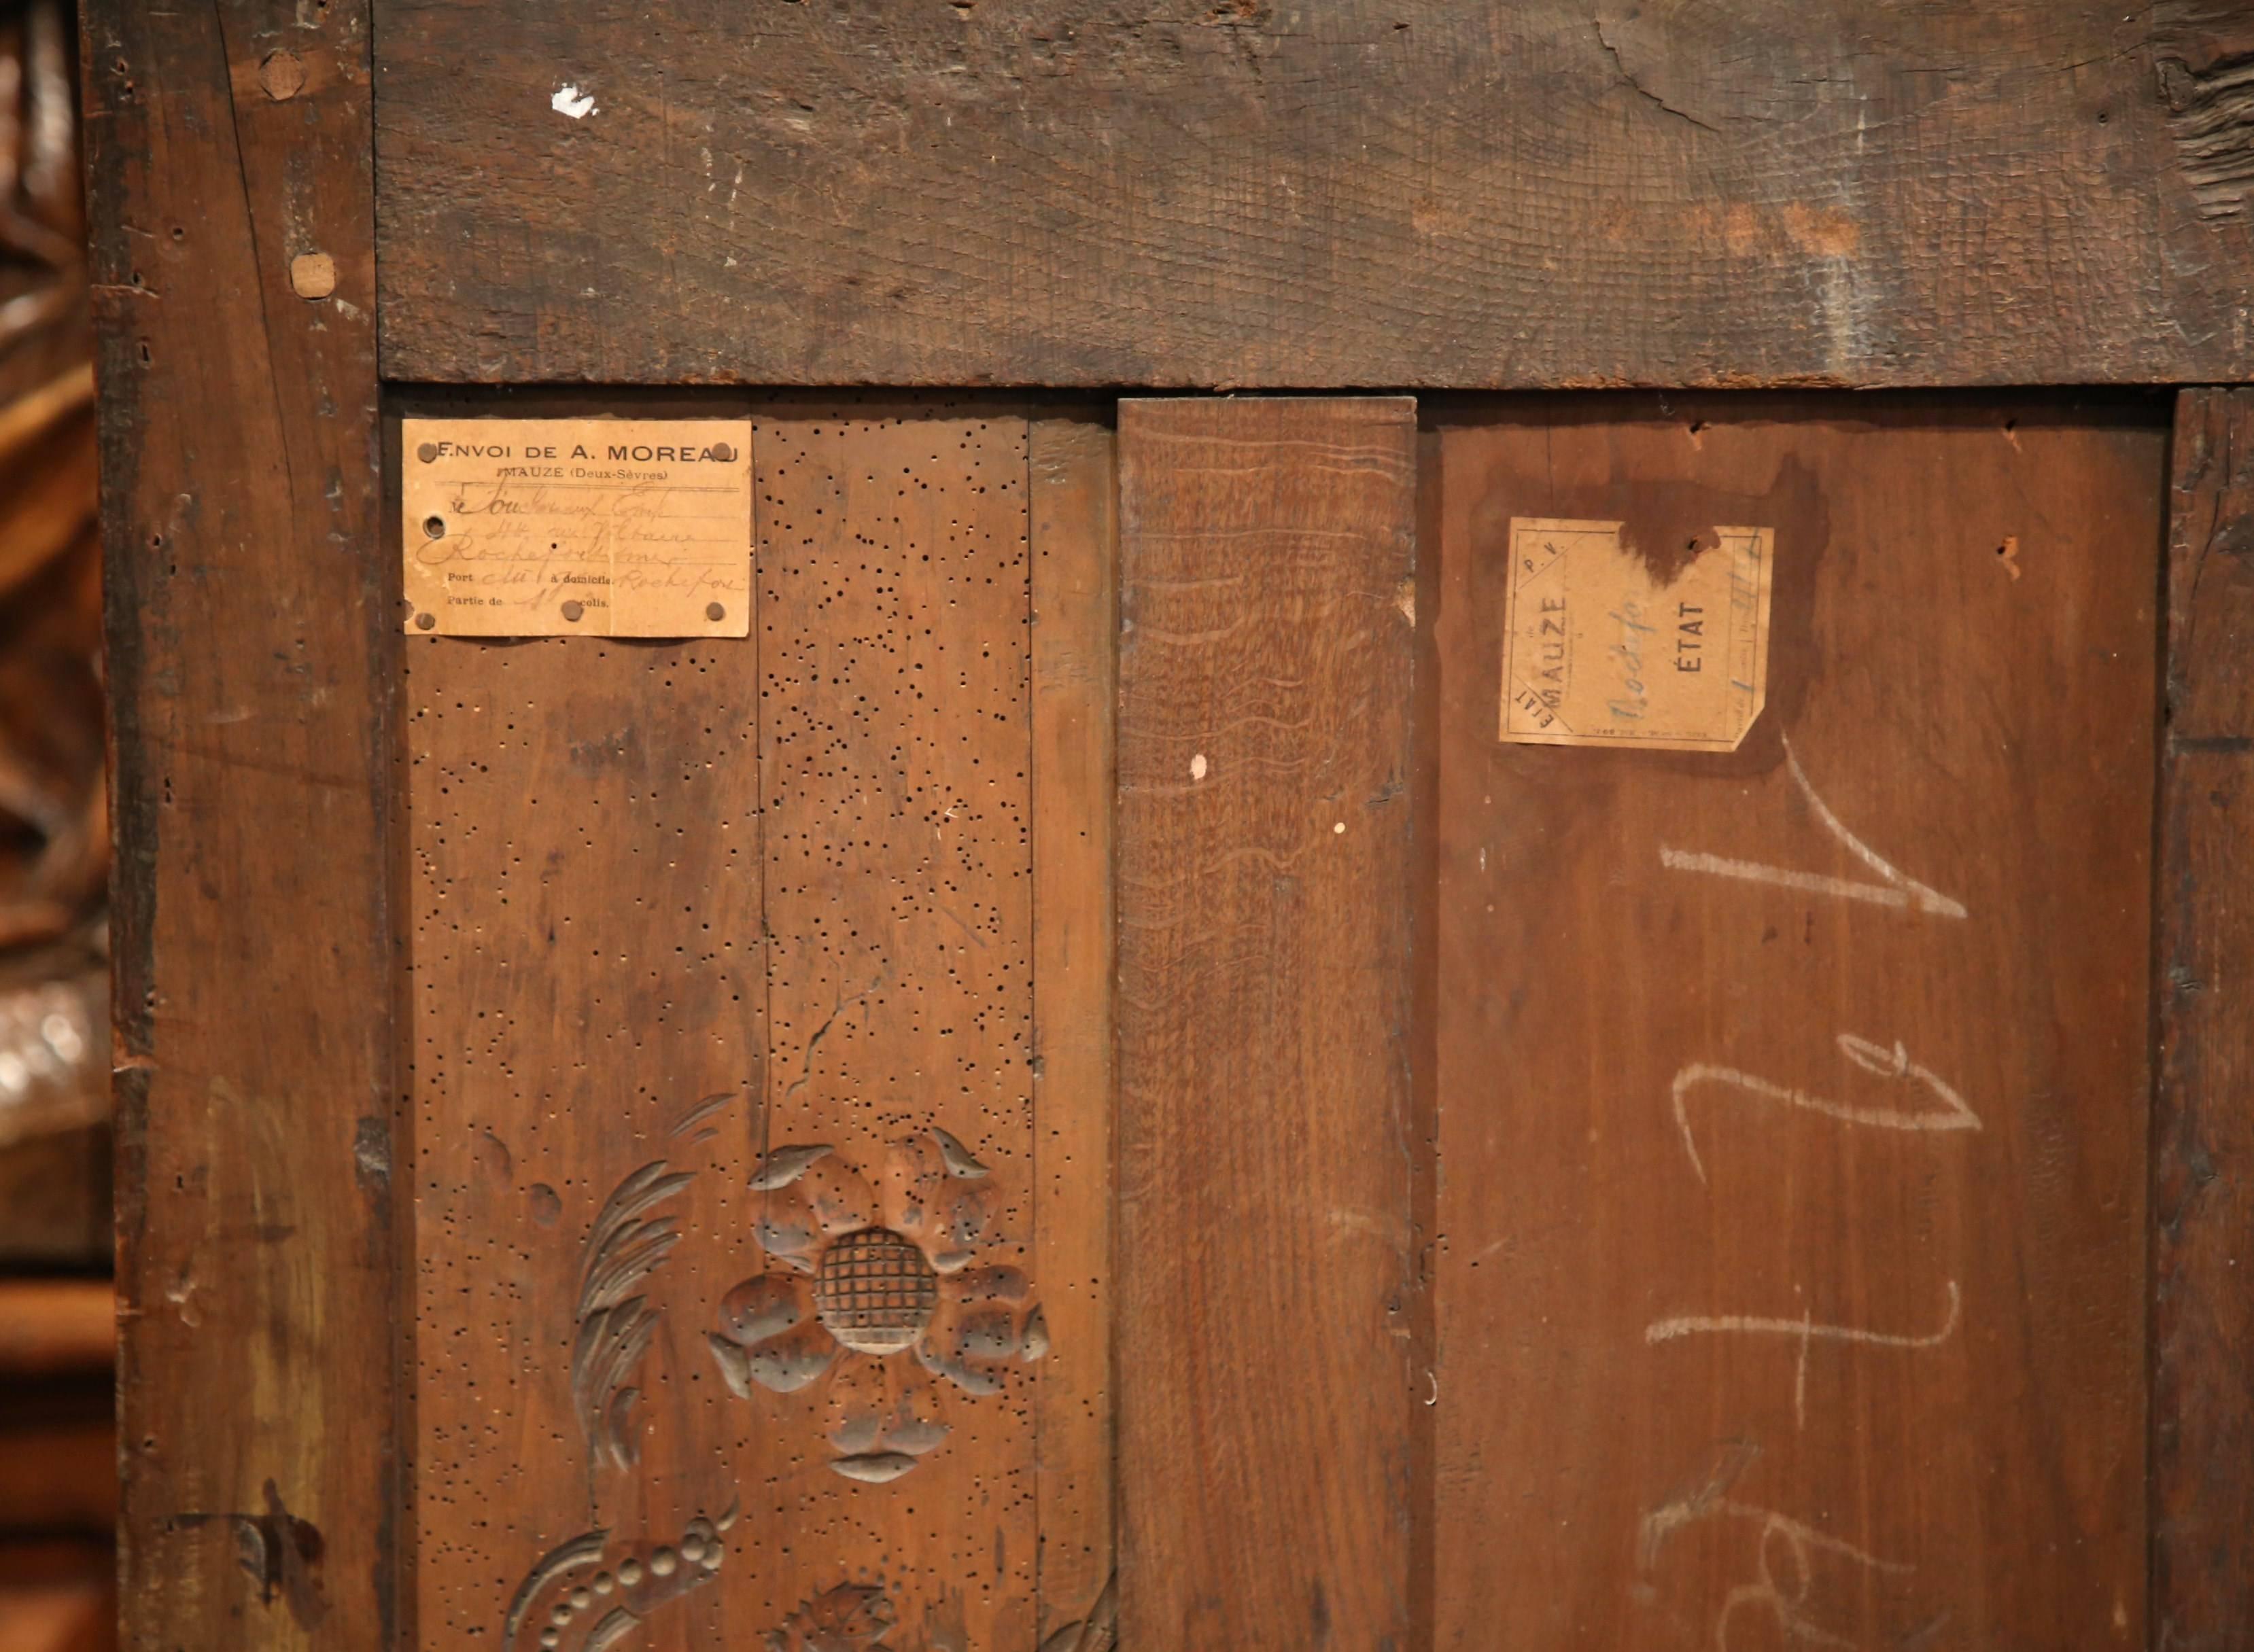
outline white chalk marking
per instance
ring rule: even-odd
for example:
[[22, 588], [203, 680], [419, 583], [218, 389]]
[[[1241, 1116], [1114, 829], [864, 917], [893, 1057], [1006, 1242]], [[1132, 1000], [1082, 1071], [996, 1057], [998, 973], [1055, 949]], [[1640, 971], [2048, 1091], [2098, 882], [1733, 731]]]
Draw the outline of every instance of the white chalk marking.
[[551, 97], [551, 108], [556, 111], [575, 120], [580, 119], [598, 110], [592, 94], [582, 94], [577, 84], [564, 83]]
[[1844, 1325], [1816, 1323], [1809, 1312], [1796, 1319], [1734, 1314], [1684, 1316], [1654, 1321], [1645, 1330], [1646, 1344], [1653, 1345], [1701, 1334], [1737, 1334], [1785, 1337], [1797, 1341], [1795, 1395], [1796, 1421], [1804, 1428], [1807, 1375], [1811, 1345], [1817, 1341], [1908, 1349], [1928, 1349], [1944, 1342], [1957, 1330], [1962, 1298], [1956, 1281], [1946, 1281], [1948, 1302], [1945, 1321], [1938, 1331], [1929, 1334], [1883, 1333]]
[[[1675, 1531], [1703, 1522], [1724, 1519], [1760, 1522], [1753, 1544], [1756, 1582], [1734, 1588], [1726, 1598], [1714, 1625], [1717, 1652], [1728, 1652], [1732, 1620], [1741, 1606], [1765, 1606], [1785, 1637], [1825, 1646], [1855, 1646], [1821, 1627], [1805, 1611], [1815, 1583], [1814, 1558], [1819, 1554], [1835, 1556], [1873, 1572], [1903, 1577], [1914, 1572], [1911, 1565], [1883, 1559], [1860, 1547], [1768, 1508], [1728, 1497], [1729, 1488], [1759, 1455], [1759, 1446], [1742, 1440], [1726, 1447], [1706, 1481], [1696, 1491], [1653, 1510], [1640, 1522], [1639, 1571], [1647, 1577], [1656, 1570], [1664, 1544]], [[1790, 1562], [1790, 1592], [1779, 1586], [1769, 1558], [1771, 1539], [1780, 1539]]]
[[1879, 1076], [1922, 1087], [1941, 1099], [1942, 1108], [1917, 1110], [1854, 1105], [1836, 1102], [1728, 1068], [1705, 1063], [1690, 1063], [1676, 1074], [1672, 1086], [1673, 1110], [1684, 1148], [1702, 1184], [1707, 1178], [1687, 1119], [1686, 1095], [1701, 1085], [1718, 1084], [1855, 1125], [1908, 1131], [1981, 1130], [1982, 1122], [1957, 1091], [1928, 1068], [1912, 1061], [1900, 1040], [1890, 1049], [1844, 1032], [1836, 1037], [1839, 1048], [1854, 1064]]
[[1639, 1569], [1648, 1573], [1656, 1568], [1667, 1539], [1676, 1531], [1718, 1517], [1772, 1521], [1798, 1535], [1796, 1546], [1838, 1555], [1873, 1569], [1906, 1575], [1915, 1571], [1912, 1565], [1883, 1560], [1850, 1542], [1824, 1533], [1774, 1510], [1727, 1496], [1728, 1490], [1760, 1456], [1760, 1447], [1751, 1441], [1740, 1441], [1725, 1448], [1706, 1480], [1695, 1492], [1653, 1509], [1640, 1524]]
[[1202, 780], [1208, 771], [1208, 760], [1201, 752], [1194, 755], [1190, 764], [1190, 774], [1194, 781]]
[[1830, 834], [1883, 880], [1876, 884], [1662, 845], [1661, 864], [1671, 869], [1754, 882], [1906, 910], [1910, 909], [1961, 920], [1968, 916], [1965, 906], [1909, 876], [1880, 856], [1848, 828], [1814, 790], [1788, 737], [1782, 741], [1789, 774], [1813, 812]]

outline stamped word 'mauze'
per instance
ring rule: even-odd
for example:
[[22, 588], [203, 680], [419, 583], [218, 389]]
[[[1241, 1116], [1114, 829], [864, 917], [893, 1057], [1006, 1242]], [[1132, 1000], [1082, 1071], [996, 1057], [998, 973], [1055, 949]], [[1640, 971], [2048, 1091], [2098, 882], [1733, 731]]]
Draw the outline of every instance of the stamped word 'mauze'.
[[1714, 543], [1664, 581], [1622, 537], [1622, 522], [1513, 518], [1507, 584], [1500, 736], [1505, 741], [1564, 745], [1628, 745], [1665, 749], [1731, 750], [1739, 746], [1765, 704], [1770, 597], [1770, 529], [1717, 527]]

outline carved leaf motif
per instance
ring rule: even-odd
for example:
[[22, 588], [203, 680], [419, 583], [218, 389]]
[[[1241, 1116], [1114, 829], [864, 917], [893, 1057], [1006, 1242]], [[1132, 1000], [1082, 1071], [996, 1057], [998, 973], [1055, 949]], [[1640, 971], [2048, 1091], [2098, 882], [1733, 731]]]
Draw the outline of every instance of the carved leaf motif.
[[612, 1403], [648, 1347], [662, 1314], [637, 1296], [598, 1312], [583, 1323], [574, 1344], [571, 1362], [573, 1399], [586, 1436], [598, 1456], [623, 1468], [632, 1463], [638, 1451], [624, 1410]]
[[640, 1625], [640, 1619], [631, 1611], [622, 1606], [613, 1609], [599, 1621], [590, 1634], [583, 1652], [609, 1652]]
[[1025, 1275], [1014, 1268], [991, 1267], [964, 1270], [942, 1290], [939, 1309], [915, 1346], [915, 1356], [928, 1371], [944, 1376], [968, 1393], [984, 1395], [1000, 1392], [1005, 1385], [1004, 1373], [1011, 1362], [1035, 1360], [1048, 1346], [1048, 1331]]
[[1063, 1626], [1043, 1642], [1039, 1652], [1112, 1652], [1116, 1643], [1116, 1576], [1108, 1581], [1086, 1620]]
[[845, 1361], [832, 1380], [827, 1401], [826, 1438], [842, 1459], [858, 1459], [879, 1454], [900, 1454], [917, 1459], [939, 1447], [951, 1431], [939, 1417], [936, 1392], [917, 1368], [905, 1361], [869, 1359]]
[[956, 1272], [970, 1263], [977, 1248], [992, 1238], [997, 1198], [984, 1167], [976, 1164], [954, 1138], [934, 1130], [895, 1142], [888, 1153], [883, 1174], [883, 1219], [886, 1225], [920, 1245], [940, 1274]]
[[752, 1383], [747, 1354], [733, 1342], [717, 1334], [707, 1334], [707, 1341], [728, 1388], [738, 1397], [747, 1399], [752, 1398]]
[[879, 1586], [847, 1585], [836, 1587], [802, 1604], [766, 1637], [769, 1652], [861, 1652], [882, 1645], [896, 1624], [895, 1610]]
[[634, 1291], [657, 1270], [682, 1236], [675, 1217], [650, 1214], [694, 1179], [690, 1172], [671, 1172], [662, 1158], [640, 1166], [620, 1183], [600, 1210], [584, 1250], [570, 1367], [570, 1383], [576, 1410], [596, 1459], [625, 1468], [637, 1455], [631, 1413], [640, 1391], [628, 1381], [651, 1341], [662, 1314]]
[[738, 1091], [721, 1091], [704, 1097], [684, 1112], [671, 1128], [670, 1134], [677, 1138], [692, 1133], [710, 1116], [736, 1099]]
[[570, 1539], [544, 1554], [528, 1572], [512, 1600], [504, 1620], [503, 1646], [513, 1648], [533, 1600], [551, 1579], [573, 1570], [592, 1564], [603, 1555], [610, 1534], [606, 1529], [585, 1532]]
[[946, 1170], [954, 1177], [965, 1180], [984, 1179], [989, 1172], [987, 1167], [976, 1158], [956, 1137], [943, 1129], [934, 1126], [929, 1132], [940, 1146]]
[[780, 1146], [771, 1150], [755, 1166], [748, 1185], [753, 1190], [768, 1191], [783, 1187], [796, 1180], [808, 1168], [834, 1151], [830, 1144]]
[[668, 1173], [668, 1164], [662, 1159], [646, 1164], [622, 1181], [602, 1208], [585, 1249], [577, 1317], [583, 1320], [599, 1309], [614, 1306], [637, 1287], [680, 1241], [679, 1227], [670, 1216], [641, 1220], [649, 1211], [690, 1183], [693, 1172]]
[[560, 1652], [609, 1652], [621, 1646], [649, 1618], [716, 1577], [726, 1556], [721, 1537], [737, 1520], [741, 1503], [735, 1500], [718, 1519], [700, 1516], [690, 1521], [678, 1537], [668, 1541], [641, 1541], [613, 1550], [607, 1530], [585, 1532], [545, 1554], [534, 1564], [512, 1598], [503, 1625], [501, 1652], [534, 1652], [551, 1646]]
[[830, 1466], [841, 1476], [866, 1484], [884, 1484], [899, 1478], [916, 1467], [917, 1459], [903, 1452], [880, 1452], [833, 1460]]

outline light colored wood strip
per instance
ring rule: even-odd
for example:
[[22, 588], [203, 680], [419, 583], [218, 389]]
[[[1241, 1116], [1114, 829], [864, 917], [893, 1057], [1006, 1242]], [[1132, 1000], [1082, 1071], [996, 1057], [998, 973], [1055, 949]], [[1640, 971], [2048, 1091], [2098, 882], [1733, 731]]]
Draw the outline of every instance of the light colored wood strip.
[[1032, 549], [1032, 711], [1033, 770], [1035, 1196], [1038, 1266], [1054, 1345], [1035, 1390], [1040, 1556], [1038, 1587], [1042, 1640], [1094, 1611], [1114, 1568], [1110, 1308], [1112, 1280], [1114, 690], [1116, 631], [1116, 436], [1095, 418], [1040, 417], [1032, 424], [1029, 472]]
[[1411, 1488], [1413, 1259], [1410, 1121], [1413, 574], [1417, 494], [1413, 402], [1373, 398], [1125, 402], [1120, 435], [1122, 603], [1119, 733], [1119, 1416], [1121, 1644], [1130, 1647], [1402, 1646], [1408, 1634]]

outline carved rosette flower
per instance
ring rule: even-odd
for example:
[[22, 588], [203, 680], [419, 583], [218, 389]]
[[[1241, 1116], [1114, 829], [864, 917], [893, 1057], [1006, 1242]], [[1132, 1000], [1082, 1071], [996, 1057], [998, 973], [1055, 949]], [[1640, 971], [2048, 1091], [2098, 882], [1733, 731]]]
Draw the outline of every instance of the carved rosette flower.
[[754, 1234], [774, 1268], [739, 1283], [723, 1298], [710, 1346], [731, 1389], [748, 1398], [754, 1386], [790, 1394], [829, 1376], [826, 1431], [839, 1474], [872, 1484], [898, 1479], [947, 1438], [933, 1376], [973, 1396], [1000, 1392], [1011, 1365], [1040, 1359], [1049, 1345], [1044, 1320], [1025, 1274], [1012, 1267], [978, 1264], [979, 1252], [994, 1245], [993, 1194], [986, 1169], [949, 1133], [934, 1128], [892, 1144], [875, 1184], [824, 1144], [779, 1146], [763, 1158], [750, 1183], [763, 1194]]
[[833, 1588], [805, 1602], [788, 1615], [780, 1628], [769, 1631], [764, 1639], [767, 1652], [864, 1652], [881, 1646], [896, 1624], [895, 1610], [879, 1586], [848, 1585]]

